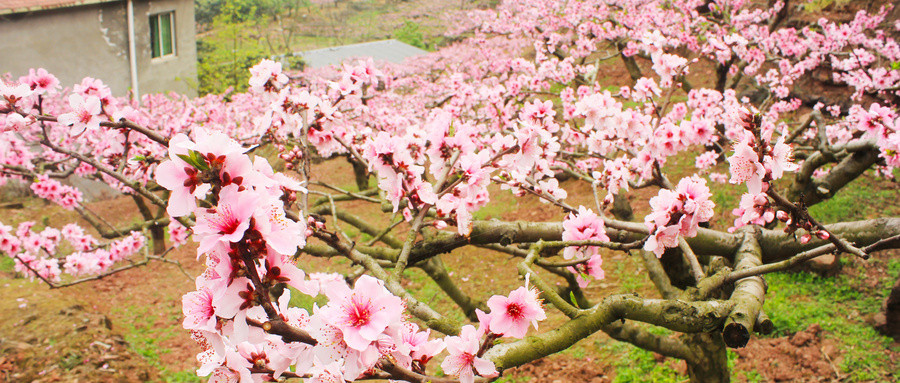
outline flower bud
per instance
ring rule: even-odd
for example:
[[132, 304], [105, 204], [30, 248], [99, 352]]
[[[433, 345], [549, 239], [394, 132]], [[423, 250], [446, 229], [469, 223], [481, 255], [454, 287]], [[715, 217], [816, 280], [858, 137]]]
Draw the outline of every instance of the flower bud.
[[827, 240], [830, 238], [830, 234], [826, 231], [824, 230], [820, 230], [816, 232], [816, 236], [823, 240]]
[[603, 205], [607, 206], [608, 205], [612, 204], [614, 202], [614, 198], [611, 194], [607, 194], [603, 201]]
[[754, 197], [754, 203], [759, 206], [766, 205], [768, 201], [768, 198], [763, 194], [759, 194]]
[[805, 244], [809, 242], [811, 238], [811, 235], [807, 234], [805, 234], [801, 236], [799, 240], [801, 244]]
[[777, 211], [776, 214], [776, 216], [780, 221], [785, 222], [789, 221], [790, 219], [790, 214], [784, 211]]

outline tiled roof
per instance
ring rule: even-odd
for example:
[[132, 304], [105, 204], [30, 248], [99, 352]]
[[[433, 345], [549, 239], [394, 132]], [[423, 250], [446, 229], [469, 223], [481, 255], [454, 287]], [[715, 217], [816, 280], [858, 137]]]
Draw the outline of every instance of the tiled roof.
[[21, 13], [69, 7], [116, 1], [120, 0], [0, 0], [0, 15], [5, 14]]
[[304, 60], [307, 66], [313, 68], [318, 68], [330, 65], [339, 64], [345, 60], [351, 58], [371, 57], [375, 60], [380, 60], [397, 63], [402, 62], [406, 57], [416, 56], [428, 53], [428, 52], [413, 46], [393, 39], [346, 45], [294, 53], [295, 56], [301, 56]]

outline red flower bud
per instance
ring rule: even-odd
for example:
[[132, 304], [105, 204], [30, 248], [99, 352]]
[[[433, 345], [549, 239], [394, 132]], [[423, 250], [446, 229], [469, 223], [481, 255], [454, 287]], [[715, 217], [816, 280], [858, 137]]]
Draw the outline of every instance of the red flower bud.
[[780, 221], [785, 222], [789, 221], [790, 220], [790, 216], [787, 212], [783, 211], [777, 211], [776, 214], [776, 216]]

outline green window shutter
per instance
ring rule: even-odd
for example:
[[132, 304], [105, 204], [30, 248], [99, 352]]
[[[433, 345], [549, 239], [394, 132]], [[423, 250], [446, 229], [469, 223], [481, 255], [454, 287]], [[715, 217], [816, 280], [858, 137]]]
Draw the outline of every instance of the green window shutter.
[[173, 48], [172, 19], [173, 14], [172, 12], [160, 15], [159, 20], [161, 55], [163, 56], [174, 54]]
[[151, 53], [151, 58], [156, 58], [161, 56], [160, 48], [159, 29], [159, 15], [153, 15], [149, 17], [150, 31]]

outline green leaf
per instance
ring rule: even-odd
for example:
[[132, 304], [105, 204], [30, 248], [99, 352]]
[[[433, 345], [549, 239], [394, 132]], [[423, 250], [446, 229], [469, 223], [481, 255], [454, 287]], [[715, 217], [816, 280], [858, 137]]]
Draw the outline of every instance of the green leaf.
[[571, 301], [572, 304], [576, 307], [578, 307], [578, 304], [573, 291], [569, 291], [569, 297]]
[[188, 155], [180, 154], [176, 155], [190, 165], [195, 168], [202, 171], [208, 170], [209, 166], [206, 160], [199, 152], [193, 150], [189, 150]]
[[896, 70], [900, 69], [900, 62], [892, 62], [891, 64], [891, 68], [895, 70]]

